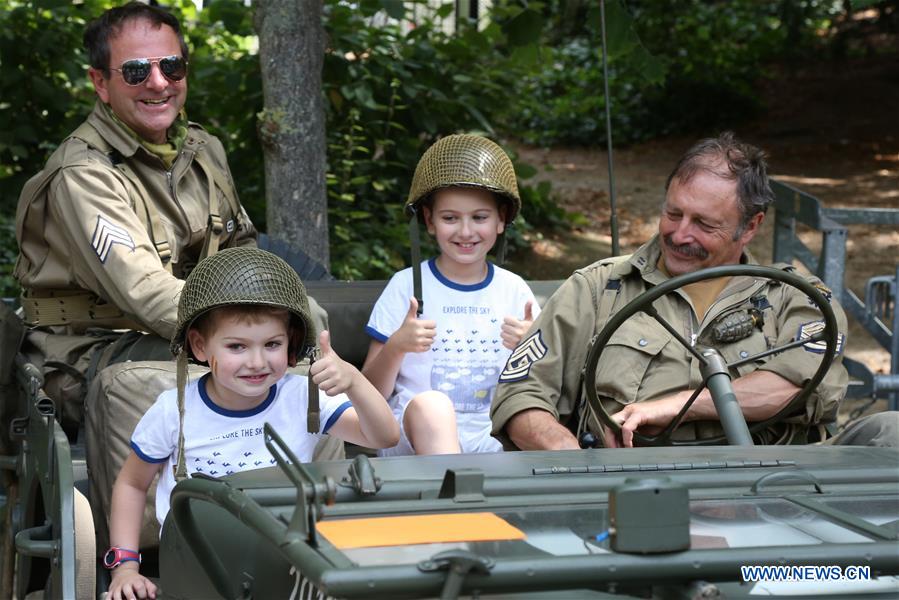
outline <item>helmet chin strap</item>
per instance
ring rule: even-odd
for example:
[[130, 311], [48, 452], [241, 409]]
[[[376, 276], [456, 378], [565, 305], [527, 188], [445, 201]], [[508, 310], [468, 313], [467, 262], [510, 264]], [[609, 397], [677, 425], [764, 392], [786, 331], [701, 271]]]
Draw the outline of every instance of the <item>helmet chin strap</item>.
[[501, 233], [498, 237], [495, 245], [496, 251], [496, 261], [497, 265], [502, 266], [504, 262], [505, 258], [505, 252], [506, 246], [505, 233]]
[[411, 214], [409, 225], [411, 259], [413, 272], [413, 290], [414, 296], [418, 304], [417, 315], [419, 318], [423, 312], [423, 307], [422, 286], [420, 240], [419, 224], [417, 216], [417, 208], [413, 205], [408, 207], [407, 211]]
[[308, 388], [307, 427], [307, 432], [317, 434], [320, 432], [320, 415], [319, 390], [317, 386], [313, 381], [311, 369], [316, 357], [317, 347], [311, 347], [306, 350], [306, 355], [309, 360], [309, 372], [307, 376]]
[[177, 461], [174, 470], [174, 478], [177, 483], [187, 478], [187, 473], [184, 449], [185, 444], [184, 433], [185, 391], [187, 380], [188, 361], [186, 348], [182, 346], [176, 360], [177, 403], [179, 418], [179, 428], [177, 452]]

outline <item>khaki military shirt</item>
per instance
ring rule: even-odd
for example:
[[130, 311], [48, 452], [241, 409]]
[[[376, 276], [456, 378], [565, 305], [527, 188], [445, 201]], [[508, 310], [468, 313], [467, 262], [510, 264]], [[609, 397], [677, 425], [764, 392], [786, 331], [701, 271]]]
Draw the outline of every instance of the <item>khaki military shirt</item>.
[[[29, 196], [29, 184], [24, 187], [17, 211], [17, 236], [21, 252], [14, 272], [26, 296], [53, 296], [84, 292], [95, 295], [98, 305], [111, 305], [122, 312], [116, 316], [105, 313], [99, 318], [68, 323], [68, 333], [77, 333], [87, 327], [134, 327], [168, 338], [173, 334], [177, 312], [177, 297], [186, 275], [199, 260], [206, 240], [210, 214], [210, 189], [223, 225], [219, 240], [219, 248], [255, 244], [255, 228], [238, 203], [222, 143], [195, 124], [189, 124], [186, 140], [171, 169], [167, 170], [160, 158], [147, 150], [106, 112], [98, 102], [87, 121], [113, 151], [105, 153], [72, 136], [57, 149], [62, 164], [46, 189], [45, 199]], [[171, 251], [171, 272], [167, 270], [154, 243], [151, 219], [156, 214]], [[141, 183], [153, 205], [148, 209], [134, 180], [122, 172], [124, 168]], [[218, 169], [220, 182], [201, 165], [198, 156]], [[221, 188], [230, 186], [231, 202]]]
[[[491, 409], [494, 435], [502, 440], [507, 448], [515, 448], [503, 431], [510, 417], [526, 409], [538, 408], [552, 413], [559, 421], [575, 429], [580, 411], [580, 379], [592, 337], [598, 333], [611, 315], [652, 286], [668, 279], [657, 267], [660, 253], [656, 236], [630, 256], [602, 260], [576, 272], [552, 296], [503, 371]], [[701, 385], [698, 360], [652, 317], [638, 311], [615, 332], [599, 358], [595, 383], [597, 393], [610, 415], [631, 402], [653, 400]], [[753, 307], [764, 297], [764, 326], [737, 342], [715, 345], [728, 363], [797, 339], [800, 329], [812, 327], [823, 318], [820, 312], [802, 292], [781, 282], [734, 276], [699, 320], [688, 295], [681, 289], [654, 302], [659, 315], [675, 327], [685, 340], [707, 342], [710, 326], [720, 315]], [[787, 441], [810, 425], [833, 421], [849, 378], [838, 355], [824, 380], [808, 398], [803, 411], [761, 435], [760, 442]], [[800, 387], [812, 376], [821, 362], [820, 348], [809, 344], [738, 367], [740, 377], [757, 369], [772, 371]], [[686, 440], [721, 432], [719, 423], [692, 422], [683, 424], [673, 437]], [[835, 299], [830, 301], [837, 317], [841, 349], [847, 325], [845, 315]], [[600, 435], [599, 424], [588, 419], [588, 428]], [[741, 262], [755, 264], [748, 252]]]

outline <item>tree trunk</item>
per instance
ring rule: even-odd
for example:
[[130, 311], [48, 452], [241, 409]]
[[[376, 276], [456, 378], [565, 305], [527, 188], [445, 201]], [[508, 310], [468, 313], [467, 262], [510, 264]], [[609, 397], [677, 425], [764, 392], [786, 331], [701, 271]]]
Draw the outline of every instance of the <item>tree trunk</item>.
[[326, 185], [325, 181], [326, 161], [325, 117], [321, 89], [324, 48], [324, 32], [322, 24], [322, 0], [258, 0], [255, 4], [255, 26], [259, 39], [259, 50], [264, 98], [264, 110], [259, 116], [258, 128], [264, 152], [265, 166], [267, 232], [272, 236], [296, 245], [324, 266], [330, 268]]

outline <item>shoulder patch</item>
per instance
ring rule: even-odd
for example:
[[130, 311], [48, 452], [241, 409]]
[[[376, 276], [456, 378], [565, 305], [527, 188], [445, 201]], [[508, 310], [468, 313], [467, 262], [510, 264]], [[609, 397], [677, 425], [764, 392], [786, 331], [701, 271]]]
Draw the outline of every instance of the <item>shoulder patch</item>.
[[[816, 289], [822, 294], [828, 303], [830, 303], [832, 299], [832, 293], [831, 289], [826, 286], [822, 281], [816, 281], [812, 283]], [[810, 305], [815, 306], [815, 303], [808, 297], [808, 301]]]
[[133, 252], [135, 249], [135, 244], [128, 230], [124, 228], [114, 224], [98, 214], [95, 230], [92, 235], [91, 244], [102, 264], [105, 263], [111, 249], [116, 243], [127, 247]]
[[547, 352], [547, 348], [542, 339], [541, 331], [537, 330], [532, 335], [521, 341], [509, 357], [505, 366], [498, 380], [501, 383], [507, 383], [522, 380], [528, 377], [529, 372], [531, 365], [543, 358]]
[[[796, 340], [809, 339], [823, 331], [825, 327], [824, 321], [813, 321], [800, 325], [798, 330]], [[826, 349], [826, 344], [824, 340], [806, 342], [802, 347], [808, 352], [823, 354]], [[838, 355], [842, 352], [844, 339], [844, 333], [837, 333], [836, 354]]]

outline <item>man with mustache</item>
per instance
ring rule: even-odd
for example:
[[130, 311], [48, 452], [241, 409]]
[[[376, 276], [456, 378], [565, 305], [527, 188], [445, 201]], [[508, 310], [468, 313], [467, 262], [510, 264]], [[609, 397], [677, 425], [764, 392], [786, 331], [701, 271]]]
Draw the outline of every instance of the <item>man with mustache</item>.
[[[580, 429], [582, 386], [581, 378], [590, 341], [618, 310], [647, 290], [675, 276], [721, 265], [756, 264], [746, 247], [757, 233], [774, 196], [769, 184], [764, 154], [757, 148], [739, 141], [730, 132], [699, 141], [682, 157], [669, 177], [657, 234], [631, 255], [601, 260], [574, 273], [551, 298], [505, 366], [491, 410], [493, 433], [509, 449], [574, 449], [580, 447], [576, 434], [590, 433], [589, 441], [607, 447], [632, 446], [634, 431], [652, 435], [672, 421], [702, 381], [696, 359], [654, 319], [639, 311], [622, 325], [606, 344], [598, 364], [595, 383], [598, 397], [622, 430], [617, 434], [591, 416]], [[821, 323], [822, 313], [797, 288], [774, 281], [729, 277], [696, 282], [657, 300], [653, 306], [688, 342], [716, 346], [728, 363], [789, 342]], [[762, 421], [779, 414], [821, 364], [820, 347], [809, 344], [741, 366], [732, 386], [747, 422]], [[826, 376], [796, 412], [754, 434], [756, 443], [800, 443], [820, 441], [830, 436], [823, 425], [833, 422], [849, 378], [840, 360], [845, 335], [838, 334], [838, 354]], [[708, 389], [703, 389], [672, 438], [690, 440], [723, 433]], [[739, 339], [710, 344], [710, 331], [724, 316], [738, 314], [761, 314], [764, 322], [756, 324]], [[839, 331], [846, 332], [846, 316], [833, 298]], [[817, 278], [809, 278], [829, 298], [829, 292]]]

